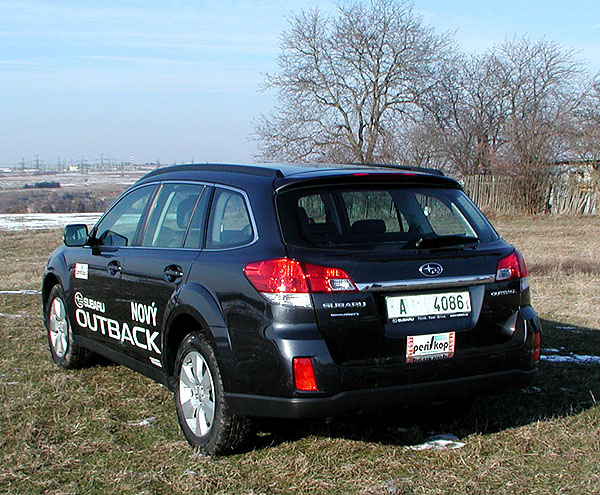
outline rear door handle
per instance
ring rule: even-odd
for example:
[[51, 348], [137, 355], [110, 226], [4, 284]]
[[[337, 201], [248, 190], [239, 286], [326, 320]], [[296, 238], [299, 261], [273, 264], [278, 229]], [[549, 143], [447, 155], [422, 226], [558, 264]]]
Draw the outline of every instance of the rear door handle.
[[164, 276], [166, 280], [170, 282], [174, 282], [183, 277], [184, 274], [182, 268], [176, 265], [168, 265], [164, 270]]

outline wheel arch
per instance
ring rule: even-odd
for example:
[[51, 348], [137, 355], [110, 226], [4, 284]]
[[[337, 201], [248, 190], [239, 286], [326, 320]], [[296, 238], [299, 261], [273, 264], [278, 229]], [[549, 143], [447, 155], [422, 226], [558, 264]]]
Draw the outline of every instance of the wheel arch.
[[46, 319], [47, 307], [48, 300], [53, 287], [57, 285], [62, 286], [61, 280], [57, 274], [53, 272], [48, 272], [44, 277], [42, 285], [41, 293], [42, 303], [42, 308], [44, 319]]
[[45, 269], [42, 282], [41, 293], [43, 314], [45, 315], [47, 302], [52, 288], [59, 284], [66, 296], [70, 289], [69, 272], [64, 252], [57, 250], [51, 257]]
[[[223, 375], [228, 375], [226, 371], [229, 367], [224, 362], [231, 360], [231, 340], [222, 313], [215, 300], [205, 288], [198, 284], [192, 283], [181, 289], [176, 299], [176, 304], [168, 316], [163, 338], [163, 362], [164, 370], [169, 379], [169, 383], [172, 383], [175, 373], [174, 368], [178, 349], [188, 334], [195, 332], [201, 332], [213, 348]], [[229, 381], [223, 376], [224, 382]]]

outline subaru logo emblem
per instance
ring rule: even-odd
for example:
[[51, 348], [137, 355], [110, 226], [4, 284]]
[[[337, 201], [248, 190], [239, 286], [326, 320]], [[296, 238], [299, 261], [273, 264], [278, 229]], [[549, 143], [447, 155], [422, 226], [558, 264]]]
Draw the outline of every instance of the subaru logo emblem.
[[436, 263], [429, 263], [422, 265], [419, 269], [420, 273], [427, 277], [434, 277], [439, 275], [443, 272], [443, 268], [440, 264]]

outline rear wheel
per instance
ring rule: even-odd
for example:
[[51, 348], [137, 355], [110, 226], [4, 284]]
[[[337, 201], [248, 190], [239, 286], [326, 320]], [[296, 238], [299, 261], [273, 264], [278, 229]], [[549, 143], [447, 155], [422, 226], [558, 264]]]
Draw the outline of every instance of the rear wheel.
[[250, 435], [250, 422], [247, 418], [231, 414], [225, 396], [221, 376], [213, 349], [202, 334], [192, 333], [185, 338], [179, 349], [176, 361], [177, 384], [174, 396], [179, 423], [187, 441], [201, 453], [211, 455], [235, 451]]
[[90, 355], [89, 351], [79, 346], [74, 342], [71, 327], [67, 313], [65, 298], [64, 294], [60, 286], [56, 285], [51, 290], [46, 307], [46, 316], [45, 321], [50, 352], [55, 363], [66, 369], [72, 369], [82, 367], [88, 362]]

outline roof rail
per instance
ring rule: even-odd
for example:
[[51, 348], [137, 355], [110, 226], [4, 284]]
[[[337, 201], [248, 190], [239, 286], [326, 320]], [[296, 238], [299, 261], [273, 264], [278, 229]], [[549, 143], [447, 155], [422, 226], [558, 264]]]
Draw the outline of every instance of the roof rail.
[[209, 171], [235, 173], [239, 173], [276, 178], [283, 177], [283, 175], [280, 170], [272, 167], [265, 167], [254, 165], [220, 164], [208, 163], [199, 163], [195, 164], [189, 164], [175, 165], [161, 168], [151, 171], [142, 178], [148, 178], [166, 173], [194, 170], [199, 171]]

